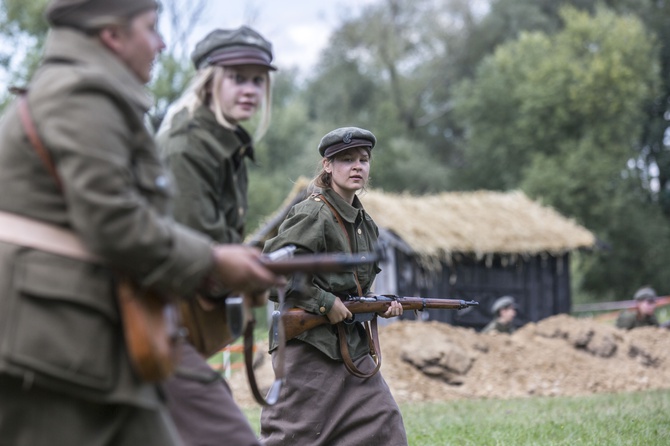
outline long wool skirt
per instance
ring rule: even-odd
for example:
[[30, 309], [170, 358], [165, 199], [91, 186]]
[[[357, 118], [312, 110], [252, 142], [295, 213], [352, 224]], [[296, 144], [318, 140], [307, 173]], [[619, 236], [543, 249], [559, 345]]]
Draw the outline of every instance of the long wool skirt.
[[[261, 415], [261, 438], [265, 446], [310, 446], [327, 445], [404, 446], [408, 445], [401, 412], [380, 372], [367, 379], [357, 378], [349, 373], [342, 362], [331, 359], [315, 348], [301, 341], [293, 340], [288, 343], [286, 349], [286, 379], [281, 391], [279, 400], [275, 405], [263, 408]], [[374, 367], [373, 359], [367, 355], [353, 362], [361, 371], [366, 372]], [[273, 364], [276, 365], [276, 351], [273, 355]]]

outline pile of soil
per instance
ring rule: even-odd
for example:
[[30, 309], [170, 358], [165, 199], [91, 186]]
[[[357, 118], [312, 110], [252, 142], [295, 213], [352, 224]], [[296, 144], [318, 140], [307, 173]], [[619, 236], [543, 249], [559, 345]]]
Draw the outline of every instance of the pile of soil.
[[[398, 403], [480, 398], [515, 398], [533, 396], [571, 396], [605, 392], [620, 392], [670, 388], [670, 329], [647, 327], [624, 331], [607, 324], [590, 319], [573, 318], [567, 315], [557, 315], [538, 322], [527, 324], [513, 334], [488, 333], [482, 334], [473, 330], [437, 322], [398, 321], [379, 328], [383, 357], [382, 372]], [[250, 393], [245, 373], [237, 372], [229, 379], [236, 401], [243, 407], [257, 405]], [[259, 346], [261, 361], [257, 361], [256, 373], [260, 383], [269, 385], [273, 378], [269, 355], [265, 354], [266, 346]]]

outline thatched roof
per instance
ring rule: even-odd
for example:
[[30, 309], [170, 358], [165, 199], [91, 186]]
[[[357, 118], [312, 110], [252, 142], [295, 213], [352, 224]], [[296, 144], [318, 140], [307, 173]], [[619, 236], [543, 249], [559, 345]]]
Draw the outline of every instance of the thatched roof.
[[[550, 208], [533, 201], [520, 191], [506, 192], [496, 192], [486, 191], [441, 193], [436, 195], [418, 196], [386, 193], [379, 190], [369, 190], [360, 197], [365, 208], [383, 232], [393, 234], [422, 259], [445, 260], [450, 261], [455, 254], [473, 255], [479, 258], [496, 254], [501, 255], [524, 256], [541, 254], [560, 255], [579, 248], [593, 248], [597, 242], [595, 236], [588, 230]], [[272, 236], [295, 199], [304, 197], [306, 182], [298, 182], [280, 210], [275, 213], [260, 230], [267, 236]]]

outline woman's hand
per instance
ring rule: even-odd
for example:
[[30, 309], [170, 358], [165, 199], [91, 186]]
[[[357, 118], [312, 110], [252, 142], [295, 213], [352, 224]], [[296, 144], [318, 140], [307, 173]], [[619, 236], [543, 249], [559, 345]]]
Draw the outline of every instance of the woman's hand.
[[402, 315], [404, 310], [402, 306], [399, 302], [394, 300], [388, 308], [385, 313], [377, 313], [380, 317], [387, 318], [394, 317]]
[[329, 320], [331, 324], [336, 324], [352, 317], [352, 314], [340, 299], [336, 297], [335, 302], [330, 311], [326, 315]]

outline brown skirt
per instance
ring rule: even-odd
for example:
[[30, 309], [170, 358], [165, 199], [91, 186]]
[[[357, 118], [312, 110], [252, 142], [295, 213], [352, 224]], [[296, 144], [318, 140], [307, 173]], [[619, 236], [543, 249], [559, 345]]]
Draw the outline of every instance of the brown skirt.
[[[286, 345], [286, 380], [282, 388], [279, 400], [274, 406], [264, 407], [261, 414], [261, 438], [266, 446], [327, 445], [404, 446], [408, 444], [401, 414], [381, 373], [364, 380], [350, 375], [342, 362], [331, 359], [309, 344], [294, 340]], [[353, 362], [362, 371], [371, 370], [374, 366], [373, 359], [368, 355]], [[277, 354], [273, 353], [273, 364]]]
[[[165, 392], [169, 411], [185, 446], [214, 446], [226, 444], [240, 446], [256, 446], [260, 445], [247, 419], [235, 402], [230, 388], [222, 377], [211, 382], [203, 382], [186, 377], [174, 376], [165, 382], [163, 388]], [[192, 345], [185, 343], [183, 347], [179, 365], [181, 369], [203, 376], [210, 376], [214, 372]]]

